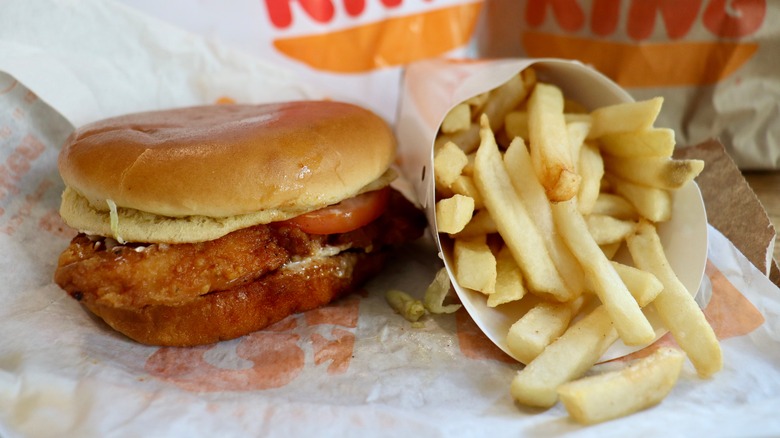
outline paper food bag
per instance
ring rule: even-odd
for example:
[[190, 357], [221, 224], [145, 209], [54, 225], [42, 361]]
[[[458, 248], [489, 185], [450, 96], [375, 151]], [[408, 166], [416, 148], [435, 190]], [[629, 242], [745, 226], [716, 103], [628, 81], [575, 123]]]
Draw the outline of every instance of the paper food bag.
[[601, 1], [489, 0], [486, 4], [475, 37], [474, 45], [477, 56], [497, 57], [506, 56], [549, 57], [575, 59], [592, 66], [614, 80], [638, 99], [664, 95], [665, 105], [658, 122], [675, 130], [680, 144], [691, 145], [713, 138], [721, 140], [741, 168], [766, 169], [780, 167], [780, 125], [778, 121], [780, 32], [775, 24], [780, 18], [780, 3], [764, 0], [732, 2], [724, 1], [676, 1], [672, 2], [623, 0]]
[[243, 0], [224, 2], [216, 0], [198, 1], [178, 0], [162, 2], [146, 0], [121, 0], [130, 7], [192, 32], [240, 49], [248, 54], [296, 71], [306, 82], [327, 93], [330, 98], [355, 102], [371, 109], [392, 123], [398, 102], [398, 85], [403, 66], [412, 61], [444, 56], [463, 56], [474, 31], [483, 2], [479, 0], [402, 1], [396, 0]]

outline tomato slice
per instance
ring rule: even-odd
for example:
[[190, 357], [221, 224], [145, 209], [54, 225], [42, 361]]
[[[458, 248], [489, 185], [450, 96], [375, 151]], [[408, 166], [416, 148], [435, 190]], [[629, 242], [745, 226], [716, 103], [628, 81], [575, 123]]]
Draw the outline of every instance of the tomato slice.
[[376, 191], [367, 192], [321, 209], [301, 215], [287, 221], [287, 223], [297, 227], [308, 234], [332, 234], [349, 232], [359, 228], [371, 222], [380, 216], [387, 208], [390, 191], [389, 186]]

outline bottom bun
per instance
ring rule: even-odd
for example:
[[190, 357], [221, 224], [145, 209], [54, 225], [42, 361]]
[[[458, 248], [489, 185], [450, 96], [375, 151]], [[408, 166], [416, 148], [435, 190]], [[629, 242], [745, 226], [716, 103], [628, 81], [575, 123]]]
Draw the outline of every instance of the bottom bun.
[[290, 315], [320, 307], [354, 290], [371, 277], [380, 271], [386, 257], [385, 250], [372, 253], [344, 253], [316, 261], [303, 268], [278, 270], [256, 281], [233, 289], [209, 293], [185, 304], [177, 306], [149, 305], [136, 309], [118, 308], [88, 300], [81, 301], [86, 307], [113, 328], [140, 343], [163, 346], [195, 346], [231, 339], [262, 329]]

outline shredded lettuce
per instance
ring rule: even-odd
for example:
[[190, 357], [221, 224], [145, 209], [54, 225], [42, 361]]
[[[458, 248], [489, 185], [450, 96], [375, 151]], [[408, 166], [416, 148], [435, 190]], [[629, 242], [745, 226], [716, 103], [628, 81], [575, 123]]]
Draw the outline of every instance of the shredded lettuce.
[[462, 306], [458, 304], [443, 305], [444, 301], [451, 288], [451, 283], [446, 268], [442, 268], [437, 273], [433, 281], [427, 288], [423, 299], [424, 307], [432, 314], [439, 314], [452, 313], [458, 310]]
[[425, 313], [425, 309], [422, 302], [416, 299], [405, 292], [393, 289], [386, 292], [386, 299], [392, 308], [407, 320], [411, 322], [417, 322]]
[[121, 245], [126, 243], [119, 233], [119, 221], [117, 207], [114, 201], [110, 199], [106, 199], [110, 212], [110, 226], [113, 236]]

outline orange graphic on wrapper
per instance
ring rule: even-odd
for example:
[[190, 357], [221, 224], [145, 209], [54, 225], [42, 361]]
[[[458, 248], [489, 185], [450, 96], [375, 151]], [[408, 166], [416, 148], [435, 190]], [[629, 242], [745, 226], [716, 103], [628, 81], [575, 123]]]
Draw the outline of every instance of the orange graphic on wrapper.
[[[361, 24], [338, 30], [300, 36], [280, 37], [275, 39], [273, 44], [278, 51], [315, 69], [335, 73], [361, 73], [382, 68], [402, 65], [418, 60], [438, 56], [465, 45], [471, 39], [482, 2], [474, 2], [439, 8], [402, 16], [385, 18], [376, 22]], [[315, 23], [326, 25], [332, 21], [336, 13], [333, 0], [297, 0], [298, 5], [308, 18]], [[278, 29], [285, 29], [294, 23], [292, 0], [264, 0], [271, 24]], [[351, 18], [360, 16], [365, 10], [365, 0], [343, 0], [344, 13]], [[381, 7], [390, 10], [402, 5], [402, 0], [378, 0]], [[421, 2], [434, 4], [433, 0], [416, 0]]]
[[[355, 337], [354, 330], [357, 326], [360, 297], [352, 295], [329, 306], [289, 317], [264, 330], [247, 335], [239, 339], [205, 346], [185, 348], [163, 347], [155, 351], [146, 361], [145, 369], [151, 375], [161, 380], [172, 383], [183, 389], [195, 392], [234, 391], [255, 391], [283, 387], [297, 378], [308, 365], [321, 366], [327, 365], [325, 372], [329, 375], [343, 374], [347, 371], [353, 354]], [[314, 358], [308, 358], [306, 349], [310, 345]]]
[[[525, 23], [533, 30], [548, 22], [563, 32], [531, 30], [522, 31], [521, 43], [528, 56], [577, 59], [608, 75], [619, 84], [627, 87], [699, 85], [716, 83], [732, 74], [754, 56], [758, 48], [757, 43], [744, 40], [756, 33], [764, 22], [766, 15], [766, 0], [746, 0], [727, 2], [723, 0], [593, 0], [590, 4], [590, 21], [585, 10], [577, 0], [528, 0], [525, 12]], [[697, 25], [708, 34], [707, 40], [684, 40]], [[660, 29], [665, 31], [666, 41], [647, 41]], [[615, 41], [622, 30], [631, 41]]]
[[464, 308], [462, 308], [456, 312], [456, 320], [457, 334], [460, 350], [463, 355], [469, 359], [480, 360], [488, 359], [513, 364], [518, 362], [505, 353], [488, 339], [486, 335], [482, 332]]

